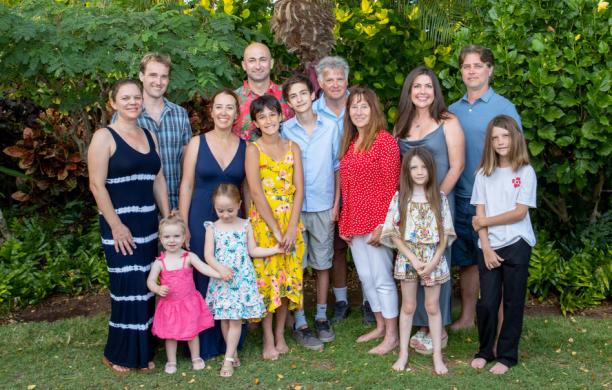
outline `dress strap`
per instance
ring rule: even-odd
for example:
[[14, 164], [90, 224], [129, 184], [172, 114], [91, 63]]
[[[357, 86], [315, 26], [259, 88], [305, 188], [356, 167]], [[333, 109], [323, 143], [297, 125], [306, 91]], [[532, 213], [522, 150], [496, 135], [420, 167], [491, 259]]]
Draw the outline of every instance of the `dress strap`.
[[155, 259], [158, 260], [161, 262], [163, 270], [166, 271], [167, 271], [165, 263], [165, 255], [166, 255], [164, 251], [161, 251], [160, 256]]
[[247, 217], [245, 220], [243, 227], [245, 231], [246, 231], [248, 227], [250, 224], [250, 218]]
[[211, 228], [213, 231], [214, 233], [215, 229], [214, 222], [210, 221], [205, 221], [203, 224], [206, 230], [206, 228]]
[[254, 144], [256, 146], [260, 153], [264, 153], [262, 149], [259, 144], [255, 141], [253, 141], [252, 144]]
[[185, 251], [184, 251], [181, 256], [182, 262], [182, 268], [185, 268], [185, 263], [187, 258], [189, 254], [189, 252]]

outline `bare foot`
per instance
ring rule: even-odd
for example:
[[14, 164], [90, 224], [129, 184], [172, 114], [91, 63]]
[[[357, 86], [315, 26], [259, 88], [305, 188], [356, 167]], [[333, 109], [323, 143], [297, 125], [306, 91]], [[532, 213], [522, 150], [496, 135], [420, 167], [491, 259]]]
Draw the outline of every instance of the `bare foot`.
[[495, 375], [502, 375], [506, 373], [509, 369], [507, 366], [499, 362], [498, 362], [488, 371]]
[[448, 373], [448, 370], [445, 364], [441, 355], [434, 354], [433, 359], [434, 370], [435, 374], [440, 375], [444, 375]]
[[390, 352], [396, 348], [399, 344], [398, 338], [390, 339], [385, 338], [382, 343], [375, 347], [369, 350], [368, 353], [380, 355], [381, 356], [386, 354]]
[[393, 364], [392, 369], [399, 372], [400, 371], [405, 371], [408, 361], [408, 354], [403, 354], [400, 352], [399, 356], [395, 363]]
[[485, 359], [481, 358], [474, 358], [471, 362], [470, 364], [472, 368], [477, 369], [482, 369], [486, 366], [487, 362]]
[[356, 341], [357, 343], [361, 343], [370, 341], [384, 336], [385, 330], [384, 328], [375, 328], [375, 329], [365, 334], [358, 337]]
[[474, 327], [474, 320], [467, 320], [459, 318], [456, 322], [455, 322], [450, 325], [451, 330], [456, 330], [469, 329], [473, 327]]
[[124, 374], [129, 372], [133, 370], [130, 368], [118, 365], [111, 362], [104, 356], [102, 360], [103, 364], [108, 367], [112, 370], [117, 373]]
[[275, 348], [278, 352], [280, 354], [288, 353], [290, 350], [288, 346], [285, 341], [286, 340], [281, 340], [276, 343]]
[[262, 356], [264, 360], [268, 360], [273, 361], [277, 360], [279, 357], [279, 352], [272, 346], [268, 347], [264, 346], [262, 353]]

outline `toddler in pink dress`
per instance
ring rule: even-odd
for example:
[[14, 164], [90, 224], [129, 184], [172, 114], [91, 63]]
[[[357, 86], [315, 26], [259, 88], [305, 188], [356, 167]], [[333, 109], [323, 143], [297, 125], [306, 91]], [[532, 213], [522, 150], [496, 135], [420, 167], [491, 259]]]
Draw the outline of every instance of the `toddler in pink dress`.
[[[191, 354], [193, 370], [201, 370], [206, 366], [199, 354], [200, 349], [198, 334], [214, 325], [214, 320], [206, 302], [195, 288], [193, 277], [193, 268], [205, 275], [215, 278], [221, 278], [221, 274], [216, 270], [203, 262], [194, 254], [182, 249], [185, 239], [186, 226], [177, 214], [172, 214], [160, 222], [159, 233], [159, 239], [165, 250], [153, 263], [147, 282], [149, 289], [160, 296], [153, 320], [152, 333], [165, 340], [167, 360], [164, 371], [169, 374], [175, 373], [177, 369], [176, 356], [177, 340], [187, 341]], [[230, 276], [232, 270], [225, 270]]]

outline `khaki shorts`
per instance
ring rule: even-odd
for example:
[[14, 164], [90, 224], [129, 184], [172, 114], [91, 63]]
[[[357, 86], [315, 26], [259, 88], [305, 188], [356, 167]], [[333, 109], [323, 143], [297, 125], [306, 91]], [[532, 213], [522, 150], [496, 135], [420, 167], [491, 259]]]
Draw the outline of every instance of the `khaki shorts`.
[[302, 212], [301, 217], [304, 227], [303, 236], [305, 244], [305, 251], [302, 264], [304, 269], [309, 266], [316, 270], [326, 270], [331, 268], [332, 264], [334, 245], [334, 223], [331, 218], [332, 209], [316, 212]]

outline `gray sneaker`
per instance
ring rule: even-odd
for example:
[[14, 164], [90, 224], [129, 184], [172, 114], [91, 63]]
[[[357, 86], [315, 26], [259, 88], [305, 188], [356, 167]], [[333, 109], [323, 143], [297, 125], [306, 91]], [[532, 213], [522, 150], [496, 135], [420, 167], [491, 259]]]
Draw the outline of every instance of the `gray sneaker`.
[[315, 320], [314, 326], [318, 339], [323, 342], [330, 342], [334, 340], [335, 334], [330, 324], [330, 321], [326, 320]]
[[298, 344], [308, 349], [315, 350], [322, 350], [324, 346], [323, 342], [314, 336], [311, 330], [307, 327], [299, 329], [293, 329], [293, 337]]

